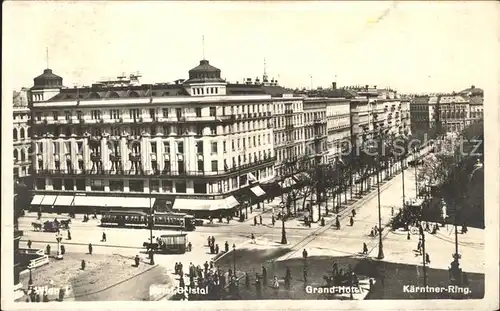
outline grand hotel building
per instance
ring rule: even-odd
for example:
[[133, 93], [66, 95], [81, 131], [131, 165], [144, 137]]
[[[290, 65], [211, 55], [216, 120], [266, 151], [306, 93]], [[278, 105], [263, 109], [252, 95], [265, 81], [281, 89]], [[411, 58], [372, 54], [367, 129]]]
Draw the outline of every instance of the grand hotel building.
[[142, 209], [171, 207], [175, 210], [228, 210], [246, 201], [257, 201], [265, 194], [259, 183], [275, 178], [275, 167], [287, 156], [304, 154], [302, 100], [290, 94], [275, 81], [266, 79], [230, 84], [221, 78], [221, 71], [202, 59], [199, 65], [189, 71], [189, 79], [176, 81], [171, 84], [139, 84], [136, 76], [93, 84], [91, 87], [65, 88], [62, 79], [49, 69], [35, 79], [29, 95], [32, 123], [34, 194], [32, 205], [44, 208], [102, 208], [125, 207]]

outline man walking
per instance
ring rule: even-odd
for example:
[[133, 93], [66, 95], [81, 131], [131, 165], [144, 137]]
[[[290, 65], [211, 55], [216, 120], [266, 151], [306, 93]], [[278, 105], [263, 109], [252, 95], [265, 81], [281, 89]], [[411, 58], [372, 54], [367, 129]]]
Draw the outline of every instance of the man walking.
[[363, 250], [362, 254], [365, 255], [367, 255], [368, 251], [367, 244], [365, 243], [363, 243]]
[[93, 248], [91, 243], [89, 243], [88, 246], [89, 254], [92, 255]]
[[102, 242], [106, 242], [106, 234], [104, 231], [102, 234]]

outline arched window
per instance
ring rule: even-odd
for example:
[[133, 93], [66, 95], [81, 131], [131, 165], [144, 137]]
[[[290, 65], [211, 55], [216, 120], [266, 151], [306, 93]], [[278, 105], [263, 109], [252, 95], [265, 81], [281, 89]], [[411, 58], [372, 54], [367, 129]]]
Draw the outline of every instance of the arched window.
[[109, 98], [119, 98], [119, 94], [118, 93], [113, 91], [113, 93], [112, 91], [109, 95]]
[[25, 150], [23, 149], [21, 149], [21, 161], [23, 161], [23, 163], [26, 159]]
[[139, 97], [139, 94], [137, 92], [133, 91], [131, 92], [130, 92], [129, 96], [132, 97]]
[[98, 93], [94, 92], [92, 93], [91, 93], [89, 97], [93, 99], [97, 99], [101, 97], [100, 96]]
[[23, 139], [25, 138], [25, 132], [24, 128], [21, 128], [20, 131], [20, 138]]
[[15, 140], [19, 139], [16, 137], [18, 136], [18, 132], [17, 129], [14, 128], [13, 131], [13, 139]]
[[16, 149], [14, 149], [14, 154], [13, 152], [14, 156], [14, 161], [16, 161], [17, 163], [18, 159], [18, 150]]

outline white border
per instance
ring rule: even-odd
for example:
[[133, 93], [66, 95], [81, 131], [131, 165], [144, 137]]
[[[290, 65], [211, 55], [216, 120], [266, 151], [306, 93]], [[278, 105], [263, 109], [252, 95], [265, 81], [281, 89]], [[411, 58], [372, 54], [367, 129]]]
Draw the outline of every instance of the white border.
[[[80, 302], [15, 304], [10, 302], [13, 291], [13, 257], [12, 253], [13, 245], [12, 207], [13, 202], [12, 149], [12, 109], [11, 105], [13, 88], [9, 85], [9, 81], [2, 80], [2, 116], [6, 122], [2, 122], [2, 256], [2, 282], [1, 291], [2, 309], [7, 310], [108, 310], [124, 309], [135, 310], [163, 309], [180, 310], [296, 310], [351, 310], [355, 309], [378, 310], [399, 310], [403, 309], [420, 310], [426, 309], [439, 310], [447, 309], [452, 310], [498, 310], [499, 292], [498, 280], [499, 272], [498, 260], [499, 240], [499, 176], [498, 171], [500, 166], [498, 154], [499, 147], [498, 140], [500, 131], [499, 112], [500, 94], [499, 90], [500, 74], [498, 58], [491, 60], [492, 72], [484, 72], [490, 77], [491, 85], [481, 85], [485, 92], [485, 150], [485, 164], [487, 168], [485, 178], [485, 192], [486, 232], [485, 251], [486, 255], [485, 298], [481, 300], [401, 300], [337, 301], [272, 300], [258, 301], [188, 302], [94, 302], [86, 303]], [[16, 72], [14, 68], [9, 68], [9, 58], [14, 57], [22, 57], [22, 46], [19, 55], [8, 55], [6, 50], [3, 50], [3, 77]], [[485, 10], [493, 10], [499, 13], [500, 6], [496, 1], [485, 3]], [[292, 3], [291, 8], [307, 9], [307, 3]], [[498, 36], [490, 39], [496, 43], [496, 52], [490, 55], [500, 55]], [[497, 25], [490, 25], [497, 28], [497, 34], [500, 34], [500, 18], [497, 18]], [[239, 8], [248, 6], [248, 3], [240, 3]], [[12, 44], [3, 38], [3, 45]], [[467, 65], [456, 70], [466, 70]], [[235, 3], [227, 3], [228, 6], [234, 7]], [[8, 4], [2, 12], [8, 11]], [[469, 18], [481, 18], [481, 16], [472, 16]], [[16, 22], [28, 22], [23, 19]], [[421, 22], [425, 23], [424, 15]]]

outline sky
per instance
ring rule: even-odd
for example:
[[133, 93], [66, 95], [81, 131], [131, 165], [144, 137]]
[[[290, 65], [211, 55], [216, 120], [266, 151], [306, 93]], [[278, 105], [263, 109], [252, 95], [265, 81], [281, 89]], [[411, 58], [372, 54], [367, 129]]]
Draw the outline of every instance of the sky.
[[495, 1], [485, 2], [383, 2], [195, 2], [51, 2], [17, 1], [3, 3], [3, 52], [4, 75], [11, 88], [32, 87], [34, 77], [42, 73], [47, 66], [47, 48], [48, 52], [48, 67], [64, 78], [64, 86], [89, 85], [98, 80], [140, 71], [143, 83], [168, 82], [187, 77], [188, 71], [205, 58], [213, 65], [221, 69], [223, 78], [231, 82], [241, 81], [245, 78], [262, 77], [265, 60], [268, 77], [278, 79], [280, 85], [288, 87], [329, 87], [334, 80], [340, 86], [367, 84], [393, 88], [403, 93], [445, 92], [462, 90], [471, 86], [484, 87], [491, 78], [487, 75], [498, 58], [498, 26], [499, 6]]

